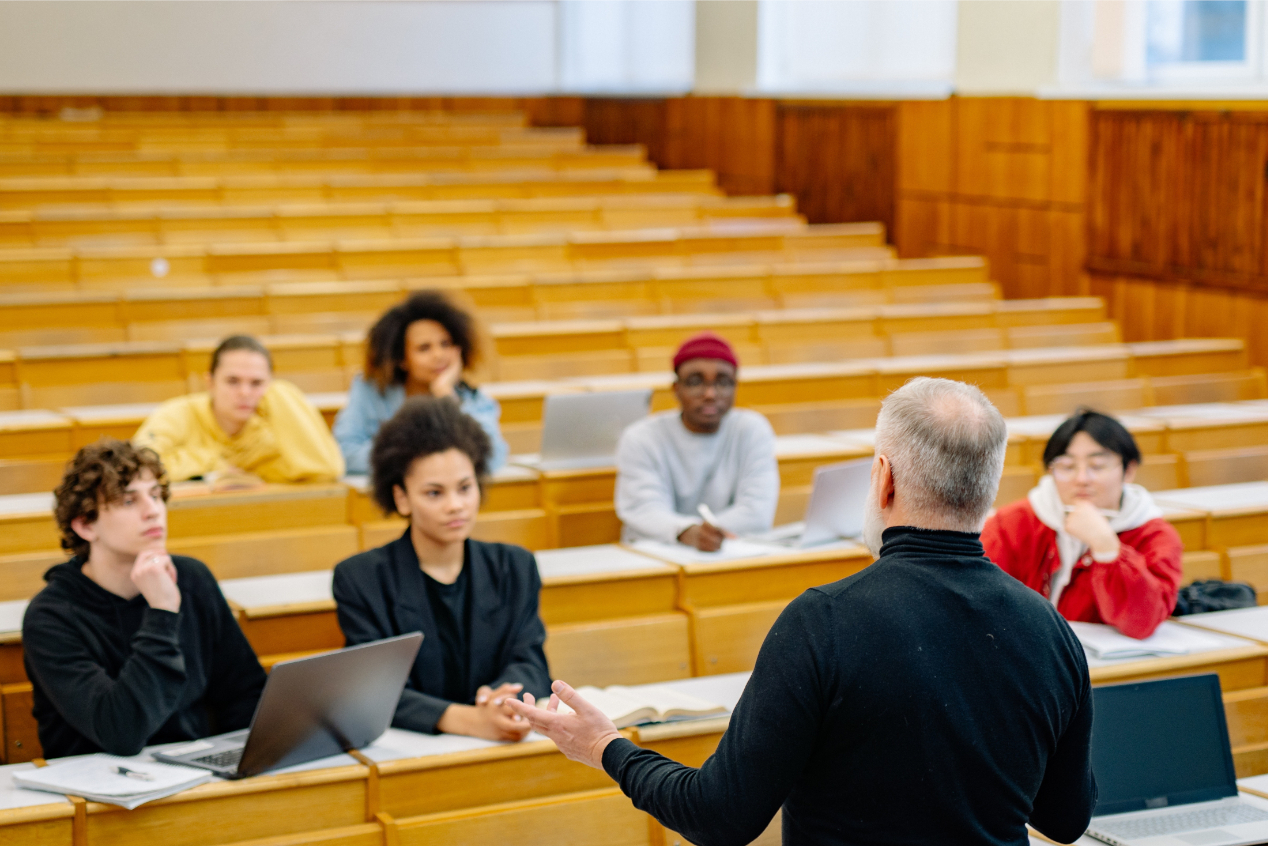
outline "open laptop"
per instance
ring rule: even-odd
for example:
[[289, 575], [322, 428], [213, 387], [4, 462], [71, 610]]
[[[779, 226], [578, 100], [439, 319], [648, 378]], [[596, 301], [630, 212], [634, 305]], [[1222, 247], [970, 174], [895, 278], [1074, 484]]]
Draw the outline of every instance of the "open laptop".
[[638, 390], [547, 395], [544, 402], [542, 440], [538, 467], [545, 470], [560, 469], [577, 469], [606, 466], [614, 464], [618, 440], [625, 428], [648, 415], [652, 394], [651, 388]]
[[1093, 689], [1092, 765], [1098, 788], [1098, 802], [1087, 834], [1116, 846], [1233, 846], [1267, 842], [1269, 823], [1265, 800], [1238, 792], [1218, 675], [1205, 675], [1099, 687]]
[[303, 763], [369, 745], [388, 728], [424, 635], [416, 632], [273, 665], [249, 729], [173, 747], [154, 754], [155, 760], [207, 769], [225, 778], [244, 778], [272, 769]]
[[803, 521], [778, 527], [762, 535], [758, 539], [792, 547], [802, 548], [828, 543], [842, 539], [858, 539], [863, 533], [864, 509], [870, 485], [872, 458], [863, 458], [818, 467], [814, 472], [812, 489]]

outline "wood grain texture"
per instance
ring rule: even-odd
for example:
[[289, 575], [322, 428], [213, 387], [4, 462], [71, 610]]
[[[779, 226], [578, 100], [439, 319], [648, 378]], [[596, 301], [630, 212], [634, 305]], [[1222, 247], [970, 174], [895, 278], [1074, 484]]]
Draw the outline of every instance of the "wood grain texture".
[[777, 111], [776, 190], [796, 195], [799, 209], [812, 223], [871, 221], [881, 221], [889, 233], [895, 225], [895, 207], [897, 116], [894, 105], [829, 104], [823, 105], [781, 103]]
[[1137, 111], [1098, 110], [1092, 115], [1089, 168], [1089, 269], [1094, 271], [1175, 282], [1265, 292], [1266, 282], [1267, 223], [1266, 214], [1266, 115], [1249, 112]]

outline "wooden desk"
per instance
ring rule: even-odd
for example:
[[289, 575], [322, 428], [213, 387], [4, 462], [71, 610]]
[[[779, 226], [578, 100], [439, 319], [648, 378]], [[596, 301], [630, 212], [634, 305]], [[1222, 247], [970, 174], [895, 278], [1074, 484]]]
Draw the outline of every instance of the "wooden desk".
[[[1110, 660], [1088, 657], [1091, 679], [1094, 685], [1120, 683], [1216, 672], [1219, 676], [1236, 771], [1240, 776], [1262, 772], [1266, 769], [1269, 743], [1265, 717], [1269, 699], [1269, 679], [1266, 668], [1269, 649], [1262, 643], [1223, 633], [1217, 634], [1210, 649], [1185, 655], [1155, 658]], [[1264, 609], [1255, 609], [1264, 621]]]
[[781, 550], [754, 557], [726, 559], [683, 547], [664, 545], [660, 549], [641, 544], [636, 550], [681, 568], [679, 606], [689, 614], [693, 627], [693, 676], [698, 676], [751, 670], [762, 641], [785, 605], [808, 588], [830, 583], [860, 571], [873, 561], [871, 555], [860, 546], [845, 542], [811, 550]]
[[75, 809], [68, 799], [51, 794], [18, 787], [12, 782], [12, 773], [35, 768], [33, 764], [24, 763], [0, 767], [0, 843], [27, 846], [73, 846], [72, 831]]
[[1246, 608], [1189, 615], [1179, 618], [1179, 622], [1187, 625], [1236, 636], [1264, 644], [1269, 642], [1269, 608], [1258, 606], [1253, 608]]
[[[1022, 463], [1033, 465], [1043, 465], [1043, 451], [1053, 433], [1070, 415], [1054, 414], [1006, 418], [1006, 425], [1010, 436], [1020, 439], [1020, 458]], [[1118, 419], [1132, 435], [1143, 455], [1163, 453], [1166, 427], [1162, 421], [1136, 413], [1128, 415], [1116, 415]]]
[[344, 646], [344, 638], [335, 616], [335, 603], [331, 589], [333, 570], [222, 580], [220, 586], [256, 655], [263, 657], [340, 648]]
[[1166, 449], [1173, 452], [1247, 446], [1263, 446], [1267, 439], [1266, 434], [1269, 429], [1269, 408], [1264, 400], [1245, 403], [1213, 403], [1146, 408], [1134, 413], [1138, 416], [1162, 421], [1166, 427]]
[[546, 650], [553, 677], [579, 679], [578, 683], [602, 686], [688, 677], [692, 671], [690, 618], [677, 606], [678, 568], [649, 558], [613, 544], [541, 551], [537, 558], [542, 579], [541, 614], [548, 631]]
[[1269, 481], [1236, 484], [1155, 492], [1154, 497], [1159, 504], [1199, 511], [1207, 513], [1206, 548], [1217, 550], [1267, 543], [1266, 513], [1269, 509]]

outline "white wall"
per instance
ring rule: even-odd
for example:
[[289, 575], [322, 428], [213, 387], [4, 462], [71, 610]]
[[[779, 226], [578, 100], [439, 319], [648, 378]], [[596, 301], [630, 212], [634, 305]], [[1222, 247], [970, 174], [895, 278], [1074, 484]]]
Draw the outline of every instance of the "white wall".
[[559, 91], [602, 94], [606, 92], [680, 94], [693, 90], [695, 4], [689, 0], [563, 0], [559, 4]]
[[758, 31], [758, 88], [764, 92], [792, 94], [806, 93], [910, 96], [950, 94], [956, 66], [957, 3], [946, 0], [797, 0], [760, 0]]
[[149, 2], [142, 0], [39, 2], [0, 2], [0, 91], [7, 93], [216, 93], [272, 94], [477, 93], [543, 93], [556, 88], [557, 7], [551, 0], [507, 0], [503, 2], [282, 2], [278, 0]]

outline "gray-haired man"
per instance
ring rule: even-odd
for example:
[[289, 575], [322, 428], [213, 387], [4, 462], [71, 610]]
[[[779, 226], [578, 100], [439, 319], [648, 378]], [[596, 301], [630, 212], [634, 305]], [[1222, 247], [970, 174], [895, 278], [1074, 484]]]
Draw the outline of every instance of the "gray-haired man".
[[[977, 387], [920, 377], [888, 397], [879, 416], [866, 537], [878, 560], [858, 575], [806, 592], [787, 607], [765, 639], [752, 676], [715, 754], [699, 769], [687, 768], [621, 738], [606, 717], [560, 681], [546, 710], [516, 702], [516, 709], [574, 760], [605, 769], [640, 808], [700, 846], [749, 843], [782, 807], [784, 844], [927, 843], [1026, 844], [1026, 823], [1055, 839], [1070, 843], [1084, 832], [1097, 798], [1089, 761], [1091, 697], [1088, 671], [1081, 646], [1051, 605], [986, 559], [977, 535], [993, 502], [1003, 464], [1006, 434], [1003, 419]], [[577, 713], [554, 711], [560, 698]]]

